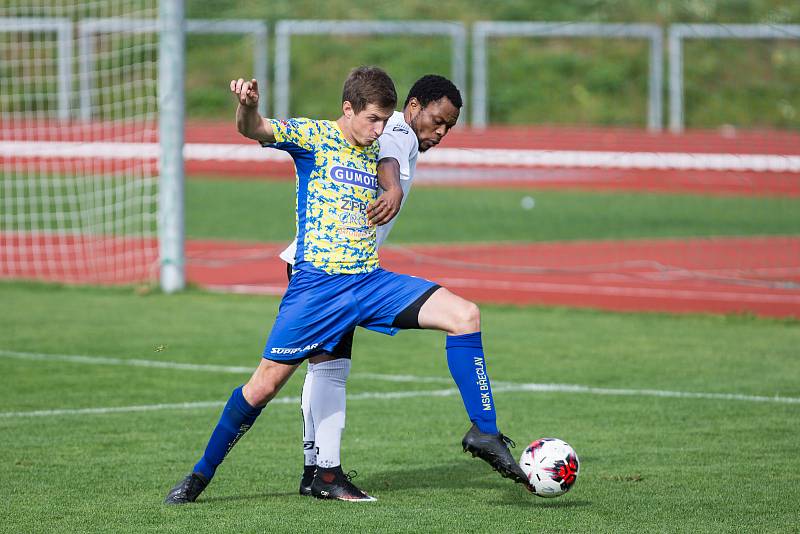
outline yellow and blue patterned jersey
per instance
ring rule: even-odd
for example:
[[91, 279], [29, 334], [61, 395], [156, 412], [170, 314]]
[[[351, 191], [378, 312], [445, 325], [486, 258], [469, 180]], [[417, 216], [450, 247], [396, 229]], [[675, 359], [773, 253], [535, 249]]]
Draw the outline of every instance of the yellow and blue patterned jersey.
[[294, 160], [296, 169], [296, 226], [297, 246], [294, 269], [316, 268], [330, 274], [352, 274], [369, 272], [379, 267], [375, 227], [370, 225], [366, 213], [367, 205], [376, 199], [378, 185], [376, 176], [379, 147], [377, 143], [367, 147], [358, 147], [349, 143], [335, 121], [303, 119], [291, 119], [286, 121], [270, 120], [277, 142], [266, 145], [288, 152]]

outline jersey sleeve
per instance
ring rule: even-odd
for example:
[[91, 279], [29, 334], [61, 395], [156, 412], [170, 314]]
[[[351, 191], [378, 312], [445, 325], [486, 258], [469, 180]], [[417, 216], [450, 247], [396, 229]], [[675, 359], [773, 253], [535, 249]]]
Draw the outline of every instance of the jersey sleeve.
[[315, 121], [305, 118], [284, 120], [268, 119], [274, 133], [276, 139], [275, 143], [264, 143], [263, 146], [267, 147], [271, 147], [283, 150], [290, 150], [293, 148], [298, 148], [309, 151], [313, 151], [315, 145], [314, 140], [319, 138], [319, 129]]
[[393, 158], [398, 161], [400, 168], [400, 176], [401, 180], [410, 180], [410, 169], [409, 164], [413, 140], [413, 134], [408, 127], [395, 125], [396, 126], [387, 126], [387, 130], [380, 136], [378, 141], [380, 147], [378, 159]]
[[295, 261], [297, 242], [297, 237], [278, 255], [282, 260], [294, 266]]

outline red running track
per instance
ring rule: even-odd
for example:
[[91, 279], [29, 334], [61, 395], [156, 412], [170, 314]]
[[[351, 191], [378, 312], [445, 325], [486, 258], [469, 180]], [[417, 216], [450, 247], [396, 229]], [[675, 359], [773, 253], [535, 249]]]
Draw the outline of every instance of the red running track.
[[[382, 265], [387, 269], [432, 279], [475, 301], [518, 305], [562, 305], [624, 311], [751, 313], [768, 316], [800, 318], [800, 237], [770, 237], [669, 240], [596, 241], [525, 244], [489, 244], [388, 246], [381, 250]], [[157, 249], [155, 240], [115, 238], [103, 239], [46, 234], [24, 235], [0, 233], [0, 278], [25, 278], [73, 283], [120, 284], [152, 280], [157, 271]], [[187, 281], [215, 291], [281, 295], [286, 288], [285, 265], [277, 256], [285, 244], [190, 240], [186, 243]], [[98, 264], [97, 256], [108, 258]]]
[[[800, 173], [793, 171], [758, 172], [750, 170], [704, 170], [661, 168], [574, 168], [566, 166], [463, 165], [426, 162], [424, 155], [418, 164], [418, 185], [441, 185], [509, 187], [565, 188], [698, 193], [720, 195], [783, 195], [800, 196]], [[492, 127], [481, 130], [456, 128], [442, 142], [441, 147], [469, 152], [478, 148], [544, 151], [561, 151], [680, 154], [701, 155], [705, 154], [791, 156], [800, 156], [800, 134], [791, 131], [722, 129], [688, 131], [682, 134], [656, 133], [634, 128], [537, 126], [533, 127]], [[18, 121], [10, 125], [0, 141], [78, 142], [87, 144], [101, 142], [155, 143], [158, 137], [154, 124], [66, 123], [41, 124]], [[238, 160], [223, 151], [210, 159], [189, 157], [185, 163], [188, 176], [211, 175], [258, 179], [292, 179], [294, 171], [291, 161]], [[237, 133], [232, 121], [194, 122], [186, 124], [186, 142], [191, 145], [210, 144], [219, 147], [256, 146]], [[62, 172], [65, 168], [87, 166], [86, 160], [42, 155], [26, 158], [0, 155], [0, 163], [19, 169], [32, 168], [42, 172]], [[90, 160], [98, 174], [120, 172], [127, 167], [141, 168], [143, 160], [138, 158], [117, 160], [109, 159]], [[147, 175], [156, 175], [155, 160], [146, 159]]]
[[[515, 304], [552, 304], [612, 309], [682, 312], [749, 312], [766, 315], [800, 317], [800, 238], [735, 239], [560, 243], [556, 244], [387, 247], [382, 253], [384, 265], [390, 269], [431, 278], [476, 301]], [[514, 167], [504, 166], [456, 168], [421, 164], [419, 174], [428, 173], [427, 183], [533, 187], [683, 191], [722, 194], [800, 195], [799, 173]], [[441, 145], [450, 148], [505, 148], [509, 149], [800, 155], [800, 133], [768, 131], [698, 131], [677, 135], [619, 128], [507, 127], [480, 131], [454, 130]], [[154, 270], [155, 245], [124, 239], [88, 239], [70, 252], [69, 237], [23, 236], [23, 242], [11, 247], [14, 237], [0, 235], [0, 277], [22, 277], [81, 283], [127, 283], [150, 277]], [[282, 244], [195, 241], [187, 243], [189, 281], [215, 289], [281, 294], [285, 286], [285, 271], [276, 256]], [[118, 125], [75, 124], [67, 127], [60, 123], [47, 131], [49, 141], [98, 142], [155, 142], [154, 124], [127, 129]], [[227, 175], [292, 177], [292, 163], [208, 160], [187, 162], [188, 173], [218, 173]], [[232, 123], [190, 123], [186, 132], [187, 143], [243, 144]], [[15, 127], [7, 141], [44, 140], [39, 123], [35, 128]], [[9, 162], [21, 170], [46, 168], [47, 157], [24, 160], [12, 156]], [[138, 169], [142, 160], [136, 158], [100, 164], [100, 170], [111, 172], [130, 164]], [[98, 257], [109, 257], [92, 279], [80, 274]], [[53, 169], [63, 169], [69, 161], [56, 157]]]
[[[800, 238], [773, 238], [554, 243], [521, 245], [431, 245], [404, 247], [385, 247], [381, 252], [382, 265], [388, 269], [431, 279], [474, 301], [519, 305], [561, 305], [623, 311], [742, 313], [800, 318]], [[216, 291], [281, 295], [286, 286], [285, 265], [277, 256], [284, 244], [195, 241], [187, 244], [188, 280]]]
[[[718, 195], [800, 195], [800, 175], [796, 172], [772, 172], [653, 169], [617, 169], [550, 167], [432, 165], [425, 162], [423, 156], [418, 166], [418, 184], [423, 185], [453, 185], [473, 187], [532, 187], [554, 189], [562, 188], [695, 193]], [[800, 134], [791, 131], [722, 129], [718, 130], [695, 130], [679, 134], [650, 132], [635, 128], [538, 126], [534, 127], [493, 127], [485, 129], [456, 128], [446, 137], [440, 146], [446, 148], [468, 150], [482, 148], [502, 149], [672, 153], [800, 155]], [[187, 161], [186, 169], [189, 176], [217, 175], [256, 179], [292, 179], [295, 173], [291, 162], [255, 162], [212, 160], [198, 161]], [[242, 139], [231, 124], [215, 122], [192, 122], [186, 126], [186, 143], [242, 144]]]

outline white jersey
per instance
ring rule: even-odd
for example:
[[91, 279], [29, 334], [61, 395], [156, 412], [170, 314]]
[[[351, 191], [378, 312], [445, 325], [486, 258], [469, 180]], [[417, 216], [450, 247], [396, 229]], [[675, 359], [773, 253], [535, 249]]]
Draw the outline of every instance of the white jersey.
[[[378, 140], [380, 148], [378, 159], [393, 158], [398, 161], [400, 169], [400, 182], [403, 193], [401, 204], [401, 210], [407, 198], [413, 181], [418, 155], [418, 140], [415, 133], [405, 122], [403, 113], [395, 111], [388, 121], [383, 133]], [[381, 246], [387, 238], [400, 212], [386, 224], [378, 227], [376, 231], [377, 237], [377, 247]], [[296, 237], [291, 244], [279, 254], [280, 258], [290, 264], [294, 265], [296, 250]], [[379, 194], [383, 192], [379, 187]]]

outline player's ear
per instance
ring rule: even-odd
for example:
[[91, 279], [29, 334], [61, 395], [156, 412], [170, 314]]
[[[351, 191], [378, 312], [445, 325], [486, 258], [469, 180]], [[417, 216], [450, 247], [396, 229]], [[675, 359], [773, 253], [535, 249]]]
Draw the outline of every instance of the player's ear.
[[412, 117], [416, 116], [422, 109], [422, 105], [416, 97], [411, 97], [409, 101], [407, 106], [410, 112]]
[[348, 120], [353, 118], [354, 113], [353, 108], [351, 103], [348, 101], [344, 101], [342, 104], [342, 110], [343, 114]]

